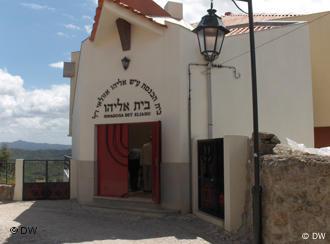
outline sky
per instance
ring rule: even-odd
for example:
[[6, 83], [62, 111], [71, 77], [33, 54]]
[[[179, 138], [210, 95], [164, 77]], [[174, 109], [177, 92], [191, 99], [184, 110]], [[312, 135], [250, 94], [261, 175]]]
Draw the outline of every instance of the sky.
[[[0, 0], [1, 5], [0, 14], [0, 142], [9, 142], [17, 140], [24, 140], [36, 142], [71, 144], [71, 138], [67, 136], [68, 132], [69, 90], [69, 79], [62, 78], [63, 61], [70, 61], [70, 52], [79, 50], [82, 41], [89, 36], [93, 21], [97, 0]], [[326, 11], [330, 11], [330, 0], [254, 0], [255, 13], [308, 13]], [[210, 5], [210, 0], [183, 0], [184, 8], [184, 18], [189, 22], [198, 22]], [[214, 5], [220, 14], [227, 12], [238, 12], [230, 0], [214, 0]], [[159, 5], [164, 6], [167, 0], [155, 0]], [[246, 3], [238, 3], [243, 9], [247, 9]]]

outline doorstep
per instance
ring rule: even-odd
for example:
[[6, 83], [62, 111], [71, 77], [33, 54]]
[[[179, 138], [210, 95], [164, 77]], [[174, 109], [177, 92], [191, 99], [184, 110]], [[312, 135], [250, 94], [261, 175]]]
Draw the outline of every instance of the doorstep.
[[120, 211], [136, 213], [141, 214], [161, 216], [171, 215], [180, 213], [179, 211], [162, 208], [159, 204], [155, 204], [151, 199], [139, 198], [136, 197], [124, 198], [108, 197], [98, 196], [94, 196], [92, 202], [84, 205], [88, 207], [108, 209]]

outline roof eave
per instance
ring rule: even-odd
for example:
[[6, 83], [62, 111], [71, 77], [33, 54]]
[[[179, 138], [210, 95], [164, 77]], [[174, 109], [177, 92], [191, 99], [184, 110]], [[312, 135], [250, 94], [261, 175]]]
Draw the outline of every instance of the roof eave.
[[[102, 11], [104, 7], [104, 2], [107, 1], [108, 6], [107, 9], [122, 18], [125, 18], [127, 21], [136, 23], [138, 22], [140, 23], [139, 25], [150, 30], [155, 33], [160, 34], [164, 33], [163, 32], [163, 27], [167, 28], [167, 26], [163, 24], [159, 23], [155, 21], [150, 17], [145, 15], [138, 11], [124, 4], [123, 4], [116, 0], [103, 0], [99, 0], [98, 5], [96, 9], [96, 14], [94, 20], [93, 29], [91, 33], [90, 40], [93, 41], [95, 40], [96, 34], [98, 30], [100, 18], [101, 18]], [[132, 12], [135, 16], [133, 18]], [[127, 11], [122, 11], [122, 10], [126, 10]], [[145, 22], [144, 24], [141, 23]], [[139, 19], [139, 21], [136, 20]]]

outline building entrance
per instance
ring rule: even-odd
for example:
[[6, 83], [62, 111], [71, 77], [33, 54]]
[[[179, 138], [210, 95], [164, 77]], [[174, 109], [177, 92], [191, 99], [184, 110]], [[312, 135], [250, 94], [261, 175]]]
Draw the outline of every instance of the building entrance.
[[161, 130], [160, 122], [149, 122], [145, 123], [118, 124], [106, 125], [97, 125], [97, 154], [98, 176], [98, 196], [113, 197], [139, 199], [146, 200], [150, 199], [156, 203], [160, 203], [160, 136]]

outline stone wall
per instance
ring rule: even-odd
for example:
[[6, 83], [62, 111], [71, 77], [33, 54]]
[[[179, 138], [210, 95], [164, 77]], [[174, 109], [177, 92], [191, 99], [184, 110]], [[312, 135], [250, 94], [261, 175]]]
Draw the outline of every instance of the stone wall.
[[[318, 241], [315, 243], [330, 243], [330, 158], [313, 155], [296, 154], [281, 150], [277, 151], [281, 154], [275, 155], [267, 155], [262, 157], [261, 181], [263, 188], [263, 231], [264, 243], [310, 243], [313, 237], [313, 233], [326, 233], [326, 240], [322, 241]], [[302, 239], [302, 233], [308, 233], [309, 237], [307, 242]], [[251, 206], [251, 197], [246, 205]]]
[[14, 186], [8, 185], [0, 185], [0, 201], [12, 201], [13, 199], [14, 190]]

